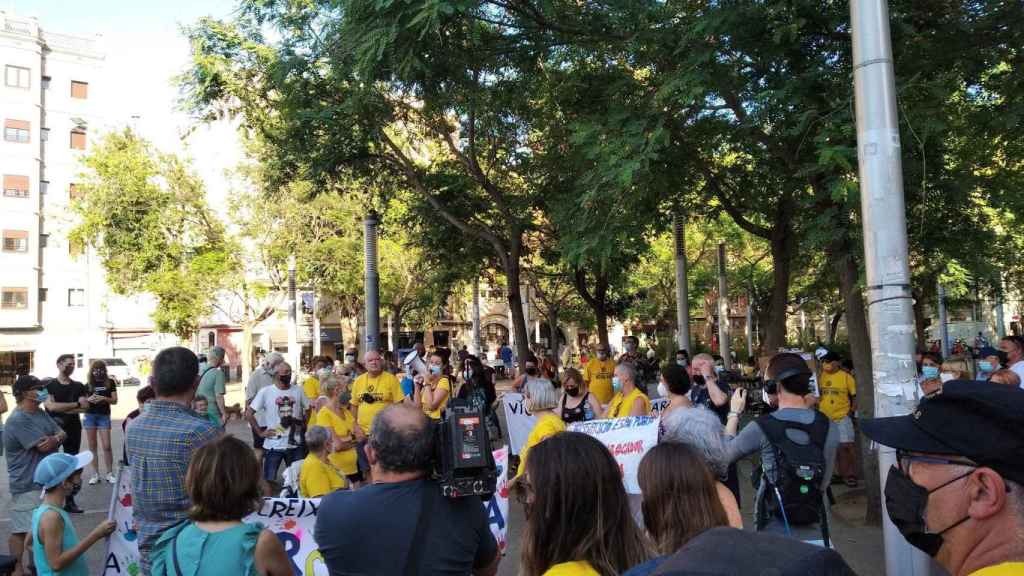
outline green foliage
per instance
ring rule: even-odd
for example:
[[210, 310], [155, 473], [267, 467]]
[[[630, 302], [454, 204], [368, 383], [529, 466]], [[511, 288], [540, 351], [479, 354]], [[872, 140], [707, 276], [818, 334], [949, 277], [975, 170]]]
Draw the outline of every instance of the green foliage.
[[80, 221], [70, 234], [71, 241], [92, 244], [105, 268], [108, 283], [114, 292], [122, 295], [152, 293], [158, 304], [153, 316], [157, 330], [188, 338], [195, 331], [201, 318], [210, 312], [213, 300], [225, 277], [235, 270], [236, 263], [233, 259], [220, 222], [210, 214], [202, 183], [189, 167], [175, 156], [160, 153], [128, 130], [107, 135], [82, 159], [85, 169], [79, 187], [83, 195], [72, 207]]

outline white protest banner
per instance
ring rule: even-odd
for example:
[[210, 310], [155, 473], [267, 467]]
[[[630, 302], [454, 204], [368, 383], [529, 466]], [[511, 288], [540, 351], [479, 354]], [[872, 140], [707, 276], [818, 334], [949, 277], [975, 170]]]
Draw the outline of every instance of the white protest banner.
[[491, 531], [497, 541], [499, 550], [504, 552], [507, 545], [508, 501], [509, 494], [508, 451], [507, 446], [493, 451], [493, 455], [497, 468], [497, 481], [495, 494], [490, 500], [483, 503]]
[[[244, 518], [245, 522], [259, 523], [276, 534], [283, 544], [296, 576], [328, 576], [328, 571], [314, 537], [316, 517], [321, 499], [285, 498], [265, 498], [260, 510]], [[131, 491], [131, 468], [121, 468], [112, 499], [109, 518], [117, 524], [115, 531], [109, 538], [102, 576], [138, 576], [141, 572], [139, 565], [138, 536], [133, 518], [133, 503]], [[507, 544], [508, 500], [508, 449], [502, 448], [492, 453], [498, 468], [498, 480], [495, 495], [483, 505], [492, 533], [503, 551]]]
[[640, 459], [658, 442], [658, 418], [650, 416], [638, 416], [576, 423], [570, 424], [567, 430], [585, 433], [598, 439], [607, 447], [619, 464], [623, 477], [623, 482], [627, 492], [631, 494], [640, 494], [637, 476]]
[[529, 413], [526, 408], [524, 394], [509, 392], [502, 395], [502, 401], [506, 417], [506, 423], [510, 454], [518, 455], [522, 446], [526, 441], [536, 421], [536, 417]]
[[660, 417], [671, 401], [667, 398], [656, 398], [650, 400], [651, 406], [651, 410], [649, 415], [653, 417]]

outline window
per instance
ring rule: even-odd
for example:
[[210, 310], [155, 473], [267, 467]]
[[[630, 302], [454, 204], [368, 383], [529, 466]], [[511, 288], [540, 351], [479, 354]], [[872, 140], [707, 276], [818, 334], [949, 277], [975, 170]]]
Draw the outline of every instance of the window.
[[3, 175], [3, 196], [17, 198], [29, 198], [29, 177], [18, 175]]
[[28, 232], [20, 230], [4, 230], [2, 233], [2, 252], [28, 252]]
[[4, 140], [11, 142], [26, 143], [30, 142], [30, 122], [21, 120], [5, 119], [4, 126]]
[[30, 69], [11, 65], [7, 65], [5, 68], [5, 86], [10, 87], [28, 89], [30, 88]]
[[71, 83], [71, 98], [78, 99], [87, 99], [88, 95], [88, 82], [76, 81], [72, 80]]
[[70, 148], [77, 150], [85, 150], [86, 146], [86, 133], [85, 129], [79, 128], [71, 130], [70, 137]]
[[24, 309], [28, 307], [27, 288], [11, 288], [5, 287], [0, 289], [0, 309]]
[[73, 288], [68, 289], [68, 307], [81, 307], [85, 306], [85, 289]]

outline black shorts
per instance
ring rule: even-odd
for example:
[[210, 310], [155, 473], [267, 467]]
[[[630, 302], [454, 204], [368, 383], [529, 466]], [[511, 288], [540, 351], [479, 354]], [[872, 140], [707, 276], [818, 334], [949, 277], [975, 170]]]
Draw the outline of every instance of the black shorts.
[[255, 428], [250, 427], [251, 429], [253, 440], [253, 448], [257, 450], [262, 450], [264, 443], [264, 439], [259, 430]]

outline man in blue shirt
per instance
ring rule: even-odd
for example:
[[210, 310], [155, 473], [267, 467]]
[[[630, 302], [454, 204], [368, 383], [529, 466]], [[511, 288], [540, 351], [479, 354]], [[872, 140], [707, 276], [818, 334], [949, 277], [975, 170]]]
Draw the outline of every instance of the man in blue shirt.
[[162, 350], [153, 361], [153, 385], [157, 397], [148, 403], [146, 410], [127, 427], [126, 442], [128, 457], [132, 465], [132, 485], [135, 520], [139, 528], [140, 563], [143, 574], [148, 574], [150, 567], [149, 550], [163, 531], [187, 518], [190, 501], [183, 485], [191, 456], [194, 450], [220, 435], [223, 429], [204, 418], [199, 417], [189, 408], [198, 384], [198, 358], [189, 350], [180, 346]]

